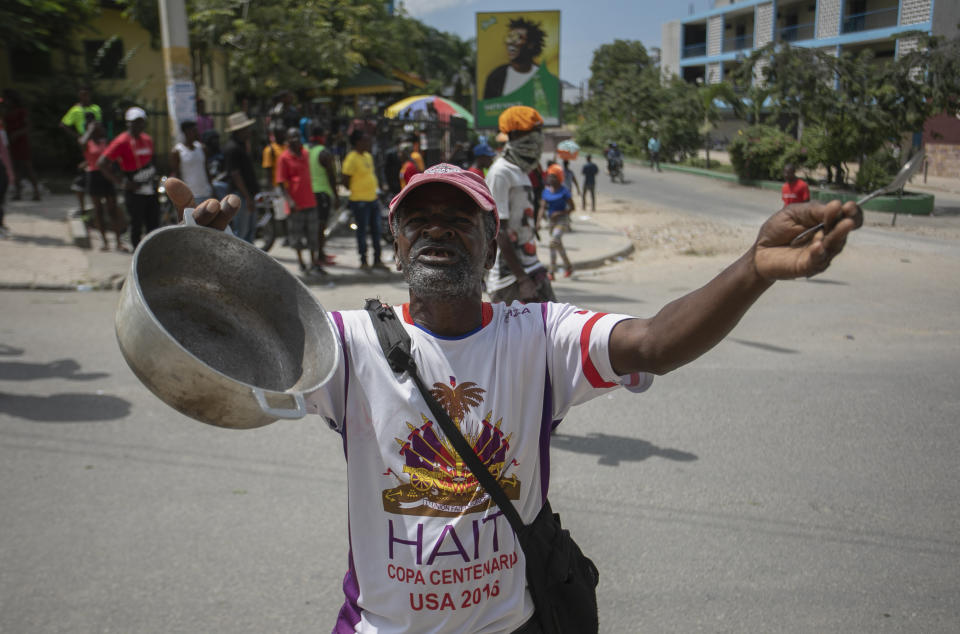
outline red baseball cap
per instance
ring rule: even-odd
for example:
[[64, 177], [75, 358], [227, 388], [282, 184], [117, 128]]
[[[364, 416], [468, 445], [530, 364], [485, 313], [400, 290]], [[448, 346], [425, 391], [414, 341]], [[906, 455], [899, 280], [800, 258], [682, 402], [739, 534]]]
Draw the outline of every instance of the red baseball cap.
[[401, 203], [411, 192], [420, 187], [433, 183], [441, 183], [453, 186], [467, 194], [482, 210], [492, 212], [496, 222], [496, 230], [499, 231], [499, 217], [494, 199], [487, 186], [485, 181], [481, 176], [451, 164], [441, 163], [413, 176], [403, 190], [394, 197], [390, 204], [388, 221], [392, 223], [394, 213]]

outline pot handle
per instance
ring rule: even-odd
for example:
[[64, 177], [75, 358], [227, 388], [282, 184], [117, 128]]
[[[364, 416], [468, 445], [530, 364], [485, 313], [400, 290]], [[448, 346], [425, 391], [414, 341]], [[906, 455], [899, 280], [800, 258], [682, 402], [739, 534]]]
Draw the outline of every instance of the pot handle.
[[268, 404], [263, 390], [254, 386], [252, 391], [255, 398], [262, 411], [268, 415], [280, 419], [300, 419], [306, 416], [306, 406], [304, 396], [301, 392], [288, 393], [294, 400], [296, 409], [286, 409], [273, 407]]
[[[187, 226], [197, 226], [195, 219], [193, 215], [194, 208], [190, 207], [184, 209], [183, 220], [183, 224]], [[234, 235], [229, 225], [222, 230], [226, 234], [232, 236]]]

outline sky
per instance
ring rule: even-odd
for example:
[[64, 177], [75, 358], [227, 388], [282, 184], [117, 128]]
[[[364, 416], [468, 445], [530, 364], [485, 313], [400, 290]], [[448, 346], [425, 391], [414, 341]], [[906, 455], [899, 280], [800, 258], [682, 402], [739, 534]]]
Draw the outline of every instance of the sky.
[[647, 49], [660, 46], [662, 23], [687, 17], [691, 12], [700, 13], [710, 10], [712, 0], [515, 0], [508, 2], [485, 0], [402, 0], [407, 12], [429, 26], [467, 38], [476, 37], [476, 12], [561, 10], [560, 69], [561, 78], [575, 85], [589, 79], [593, 51], [601, 45], [617, 39], [640, 40]]

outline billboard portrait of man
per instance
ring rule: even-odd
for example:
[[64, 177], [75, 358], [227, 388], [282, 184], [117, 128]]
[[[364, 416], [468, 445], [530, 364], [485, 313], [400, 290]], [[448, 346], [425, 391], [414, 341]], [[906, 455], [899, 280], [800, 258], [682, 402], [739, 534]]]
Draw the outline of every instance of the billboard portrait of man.
[[507, 35], [504, 42], [509, 62], [497, 67], [487, 75], [482, 99], [499, 97], [506, 93], [512, 93], [526, 83], [537, 70], [536, 60], [542, 53], [546, 35], [538, 23], [524, 18], [517, 18], [509, 21]]
[[477, 109], [478, 127], [495, 127], [498, 114], [510, 106], [525, 105], [538, 109], [547, 125], [558, 125], [560, 95], [559, 68], [559, 11], [533, 11], [535, 12], [477, 13], [478, 66], [477, 71]]

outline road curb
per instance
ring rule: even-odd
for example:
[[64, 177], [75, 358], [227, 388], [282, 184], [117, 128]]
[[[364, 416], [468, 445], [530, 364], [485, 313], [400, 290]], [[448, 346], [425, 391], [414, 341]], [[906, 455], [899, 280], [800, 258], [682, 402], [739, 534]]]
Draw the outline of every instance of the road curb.
[[66, 212], [66, 218], [74, 246], [84, 249], [90, 249], [90, 240], [86, 225], [83, 219], [79, 217], [74, 217], [71, 212]]
[[[914, 192], [904, 192], [904, 196], [879, 196], [863, 205], [863, 209], [874, 211], [915, 215], [932, 215], [935, 204], [935, 198], [933, 194]], [[719, 173], [704, 169], [666, 164], [662, 164], [662, 168], [667, 170], [712, 178], [751, 187], [774, 191], [781, 191], [782, 183], [775, 181], [744, 179], [740, 179], [734, 174]], [[820, 201], [827, 201], [837, 199], [843, 201], [855, 201], [863, 195], [851, 192], [838, 192], [825, 189], [810, 187], [811, 198]]]

